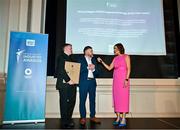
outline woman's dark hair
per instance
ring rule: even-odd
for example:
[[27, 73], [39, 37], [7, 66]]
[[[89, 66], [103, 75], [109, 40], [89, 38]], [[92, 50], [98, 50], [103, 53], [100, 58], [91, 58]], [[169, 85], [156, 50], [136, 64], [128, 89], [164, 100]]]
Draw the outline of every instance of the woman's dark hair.
[[118, 43], [114, 46], [116, 46], [122, 55], [123, 54], [125, 53], [124, 45], [123, 47], [122, 43]]

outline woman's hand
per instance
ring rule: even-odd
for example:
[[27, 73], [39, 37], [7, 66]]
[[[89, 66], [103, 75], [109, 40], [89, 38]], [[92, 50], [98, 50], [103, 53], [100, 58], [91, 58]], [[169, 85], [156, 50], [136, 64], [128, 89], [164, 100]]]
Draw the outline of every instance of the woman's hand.
[[104, 61], [99, 57], [98, 56], [97, 60], [100, 64], [101, 63]]
[[124, 80], [124, 88], [127, 88], [129, 83], [127, 80]]
[[97, 60], [99, 63], [103, 63], [102, 64], [107, 70], [111, 71], [114, 67], [113, 61], [110, 65], [108, 65], [99, 57], [98, 56]]

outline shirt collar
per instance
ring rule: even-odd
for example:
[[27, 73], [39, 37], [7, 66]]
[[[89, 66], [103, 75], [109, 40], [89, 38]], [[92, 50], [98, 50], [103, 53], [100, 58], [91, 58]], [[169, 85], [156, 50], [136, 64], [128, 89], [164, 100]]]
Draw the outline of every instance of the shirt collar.
[[69, 56], [63, 52], [63, 55], [66, 57], [71, 57]]
[[91, 59], [93, 58], [85, 55], [84, 57], [87, 59]]

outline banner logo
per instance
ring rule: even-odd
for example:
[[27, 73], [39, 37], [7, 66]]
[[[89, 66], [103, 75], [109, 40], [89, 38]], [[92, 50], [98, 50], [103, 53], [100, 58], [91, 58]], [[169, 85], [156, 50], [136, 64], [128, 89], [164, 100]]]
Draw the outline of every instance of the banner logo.
[[31, 78], [32, 76], [32, 69], [28, 68], [26, 68], [24, 72], [25, 73], [24, 77], [27, 78]]
[[31, 47], [35, 46], [35, 40], [27, 39], [26, 42], [26, 46], [31, 46]]

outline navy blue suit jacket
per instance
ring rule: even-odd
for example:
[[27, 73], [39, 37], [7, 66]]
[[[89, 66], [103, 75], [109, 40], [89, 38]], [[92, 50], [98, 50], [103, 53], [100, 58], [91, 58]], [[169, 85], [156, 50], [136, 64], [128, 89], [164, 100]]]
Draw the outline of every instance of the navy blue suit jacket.
[[[86, 60], [85, 56], [81, 56], [78, 61], [80, 64], [81, 62], [80, 76], [80, 80], [79, 85], [80, 87], [86, 85], [86, 82], [88, 78], [88, 68], [87, 70], [88, 64]], [[92, 60], [92, 64], [96, 65], [95, 66], [95, 71], [93, 72], [95, 85], [97, 85], [96, 80], [96, 79], [98, 76], [99, 70], [98, 72], [97, 60], [94, 56], [91, 60]]]

